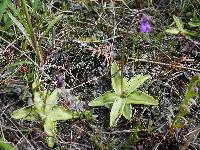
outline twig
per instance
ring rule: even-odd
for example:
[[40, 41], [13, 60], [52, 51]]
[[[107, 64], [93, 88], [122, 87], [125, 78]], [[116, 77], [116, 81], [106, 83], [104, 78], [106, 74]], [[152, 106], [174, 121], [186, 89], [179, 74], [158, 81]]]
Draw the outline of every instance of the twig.
[[8, 120], [13, 124], [15, 128], [17, 128], [18, 131], [27, 142], [30, 146], [32, 150], [36, 150], [35, 149], [31, 143], [30, 142], [18, 128], [16, 124], [10, 119], [6, 113], [3, 113]]
[[140, 130], [136, 129], [130, 129], [128, 130], [117, 131], [105, 132], [98, 131], [95, 133], [106, 134], [114, 134], [127, 133], [132, 133], [136, 131], [148, 131], [144, 129]]
[[79, 87], [84, 86], [84, 85], [94, 81], [96, 80], [96, 81], [100, 78], [106, 75], [104, 74], [98, 77], [95, 77], [95, 79], [92, 79], [88, 81], [83, 83], [71, 88], [67, 89], [69, 91], [73, 90]]
[[177, 68], [188, 70], [195, 71], [196, 72], [200, 72], [200, 70], [192, 68], [180, 66], [173, 64], [166, 63], [153, 61], [145, 60], [146, 59], [141, 59], [129, 58], [128, 60], [134, 61], [137, 62], [144, 62], [154, 64], [165, 66], [167, 66]]
[[190, 133], [190, 135], [188, 139], [182, 147], [181, 150], [187, 150], [189, 145], [191, 144], [189, 143], [192, 143], [195, 138], [197, 138], [198, 135], [200, 131], [200, 122], [194, 131], [191, 132], [193, 133]]
[[71, 142], [65, 141], [60, 137], [57, 138], [57, 139], [59, 143], [65, 144], [68, 145], [75, 147], [76, 145], [81, 146], [85, 148], [90, 148], [91, 150], [91, 147], [84, 144], [81, 144], [76, 142], [70, 141]]

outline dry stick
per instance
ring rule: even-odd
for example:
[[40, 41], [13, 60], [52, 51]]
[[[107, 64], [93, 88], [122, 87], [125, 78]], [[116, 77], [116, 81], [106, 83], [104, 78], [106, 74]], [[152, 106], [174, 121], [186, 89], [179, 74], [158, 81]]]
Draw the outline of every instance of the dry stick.
[[130, 58], [127, 60], [132, 60], [136, 62], [144, 62], [154, 64], [160, 65], [173, 67], [182, 69], [189, 70], [197, 72], [200, 72], [200, 70], [192, 68], [186, 67], [178, 66], [174, 64], [164, 63], [163, 62], [149, 61], [144, 59], [140, 59]]
[[6, 113], [3, 113], [8, 120], [13, 124], [16, 129], [17, 127], [17, 129], [22, 136], [27, 142], [30, 146], [31, 146], [32, 150], [36, 150], [35, 149], [31, 143], [30, 142], [19, 129], [15, 123], [10, 119]]
[[124, 56], [125, 58], [124, 54], [125, 56], [124, 52], [125, 54], [124, 50], [125, 52], [124, 48], [121, 48], [121, 96], [124, 95], [124, 84], [123, 80], [124, 76], [123, 74], [124, 70], [124, 58], [125, 60]]
[[[129, 130], [115, 131], [108, 132], [96, 131], [96, 133], [105, 134], [119, 134], [128, 133], [132, 133], [139, 130], [135, 129], [129, 129]], [[142, 129], [138, 131], [145, 131], [145, 132], [148, 130], [144, 129]]]
[[[70, 141], [72, 142], [67, 142], [62, 139], [59, 140], [58, 138], [59, 143], [73, 146], [74, 148], [76, 144], [77, 145], [80, 146], [91, 149], [91, 147], [84, 144], [81, 144], [76, 142]], [[61, 142], [61, 140], [62, 140], [62, 141]]]
[[198, 135], [200, 131], [200, 122], [194, 131], [192, 131], [192, 132], [189, 137], [189, 138], [182, 147], [181, 150], [187, 150], [191, 142], [192, 143], [193, 142], [195, 138], [197, 138]]
[[96, 81], [100, 78], [106, 75], [104, 74], [98, 77], [95, 77], [95, 78], [83, 83], [71, 88], [67, 89], [68, 90], [70, 91], [82, 86], [85, 86], [83, 85], [87, 84], [91, 82], [94, 82], [96, 79]]
[[[17, 132], [21, 131], [22, 130], [12, 128], [4, 125], [0, 124], [1, 128], [5, 128], [5, 129]], [[3, 137], [3, 139], [4, 139], [4, 138]]]

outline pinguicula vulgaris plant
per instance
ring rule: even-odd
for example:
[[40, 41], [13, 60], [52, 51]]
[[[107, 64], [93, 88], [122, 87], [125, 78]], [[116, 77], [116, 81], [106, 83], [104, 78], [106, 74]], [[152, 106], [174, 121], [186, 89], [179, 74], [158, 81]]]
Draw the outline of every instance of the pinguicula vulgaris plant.
[[[184, 25], [181, 19], [181, 18], [174, 16], [173, 17], [176, 27], [173, 27], [166, 30], [166, 32], [172, 34], [176, 34], [174, 35], [180, 34], [184, 36], [194, 36], [194, 37], [198, 35], [197, 32], [193, 31], [191, 31], [187, 29], [184, 28]], [[191, 22], [188, 24], [192, 26], [193, 25], [197, 25], [199, 24], [195, 24]]]
[[[100, 106], [104, 106], [111, 109], [110, 116], [110, 127], [111, 127], [115, 126], [119, 118], [120, 118], [122, 114], [126, 119], [130, 120], [132, 116], [132, 104], [153, 105], [158, 105], [158, 102], [151, 96], [142, 91], [138, 90], [139, 86], [143, 84], [150, 76], [148, 75], [143, 75], [141, 74], [137, 75], [129, 80], [121, 75], [121, 72], [115, 60], [112, 64], [111, 68], [111, 72], [112, 80], [111, 78], [112, 83], [112, 87], [114, 91], [109, 91], [98, 97], [89, 103], [89, 106], [94, 106], [92, 107]], [[124, 83], [122, 85], [121, 81], [122, 82]]]
[[58, 98], [57, 87], [53, 92], [49, 93], [49, 90], [41, 86], [38, 80], [37, 80], [32, 84], [33, 98], [33, 105], [25, 107], [19, 109], [14, 111], [11, 115], [12, 118], [16, 119], [20, 119], [32, 121], [37, 121], [41, 123], [44, 129], [44, 131], [47, 135], [47, 142], [49, 147], [53, 147], [56, 140], [56, 127], [57, 121], [63, 121], [76, 118], [79, 117], [79, 113], [63, 108], [65, 107], [59, 106], [58, 105]]

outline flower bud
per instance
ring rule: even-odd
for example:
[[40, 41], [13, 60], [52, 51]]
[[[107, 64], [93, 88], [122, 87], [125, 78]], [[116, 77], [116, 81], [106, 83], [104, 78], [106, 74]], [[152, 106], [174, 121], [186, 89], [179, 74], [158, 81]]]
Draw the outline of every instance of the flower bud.
[[57, 75], [57, 81], [56, 82], [57, 88], [59, 88], [63, 87], [64, 83], [64, 79], [63, 75], [59, 75], [58, 77]]

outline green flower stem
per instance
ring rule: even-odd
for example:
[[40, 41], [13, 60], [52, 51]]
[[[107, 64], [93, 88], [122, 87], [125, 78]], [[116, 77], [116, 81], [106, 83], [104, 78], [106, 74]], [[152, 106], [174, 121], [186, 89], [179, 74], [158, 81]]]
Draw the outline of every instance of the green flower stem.
[[33, 44], [33, 48], [36, 53], [38, 60], [39, 65], [42, 61], [41, 50], [41, 49], [38, 45], [36, 38], [36, 36], [33, 29], [30, 17], [28, 13], [28, 11], [25, 0], [21, 0], [22, 7], [25, 12], [26, 18], [27, 18], [27, 22], [30, 30], [31, 30], [31, 37]]
[[124, 67], [124, 58], [125, 60], [124, 56], [125, 58], [124, 54], [125, 56], [125, 51], [123, 47], [121, 50], [121, 97], [123, 97], [124, 93], [124, 83], [123, 79], [124, 75], [123, 77]]

